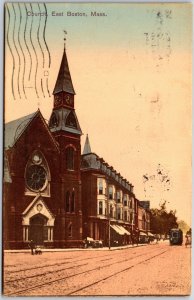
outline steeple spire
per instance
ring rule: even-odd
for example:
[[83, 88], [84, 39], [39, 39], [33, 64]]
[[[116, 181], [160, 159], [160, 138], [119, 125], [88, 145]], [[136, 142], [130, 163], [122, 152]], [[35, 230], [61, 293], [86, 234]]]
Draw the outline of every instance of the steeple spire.
[[[60, 92], [66, 92], [75, 95], [75, 93], [71, 77], [69, 69], [69, 67], [66, 54], [66, 49], [65, 42], [64, 43], [64, 50], [62, 59], [58, 75], [57, 79], [53, 93], [54, 95]], [[64, 42], [65, 40], [66, 42], [66, 38], [64, 38]], [[65, 30], [64, 33], [66, 33]]]
[[91, 149], [90, 142], [89, 141], [88, 134], [87, 134], [85, 143], [84, 147], [83, 154], [88, 154], [92, 152]]

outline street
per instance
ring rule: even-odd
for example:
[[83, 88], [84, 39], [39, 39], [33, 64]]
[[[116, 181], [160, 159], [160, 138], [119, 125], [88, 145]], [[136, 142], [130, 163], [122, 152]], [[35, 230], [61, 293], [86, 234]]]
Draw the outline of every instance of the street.
[[90, 250], [50, 252], [45, 252], [41, 255], [30, 255], [30, 251], [25, 253], [4, 253], [4, 295], [34, 296], [77, 295], [155, 295], [189, 295], [191, 282], [191, 248], [183, 246], [169, 246], [168, 240], [160, 243], [111, 251], [107, 249], [97, 250]]

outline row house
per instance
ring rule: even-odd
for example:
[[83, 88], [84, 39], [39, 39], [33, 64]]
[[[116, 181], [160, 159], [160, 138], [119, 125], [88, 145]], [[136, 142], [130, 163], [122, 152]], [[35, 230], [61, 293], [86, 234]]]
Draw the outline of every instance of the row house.
[[142, 201], [138, 200], [138, 224], [139, 234], [140, 240], [143, 240], [148, 239], [148, 238], [153, 236], [151, 232], [150, 231], [150, 213], [151, 215], [150, 208], [150, 201]]
[[[82, 197], [83, 225], [83, 238], [90, 237], [99, 240], [101, 238], [106, 246], [109, 241], [109, 235], [112, 244], [117, 241], [122, 244], [126, 244], [130, 242], [130, 238], [132, 234], [136, 234], [138, 229], [138, 218], [137, 216], [138, 212], [137, 201], [133, 192], [133, 185], [124, 178], [111, 166], [96, 154], [91, 151], [89, 140], [87, 136], [82, 157], [81, 164]], [[109, 227], [110, 228], [110, 236], [109, 234]]]

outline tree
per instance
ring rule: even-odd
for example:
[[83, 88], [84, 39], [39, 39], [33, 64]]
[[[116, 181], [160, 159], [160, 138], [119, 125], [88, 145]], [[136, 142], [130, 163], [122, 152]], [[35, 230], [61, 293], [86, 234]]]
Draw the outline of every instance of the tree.
[[184, 220], [180, 220], [179, 222], [178, 220], [178, 226], [185, 234], [188, 230], [189, 232], [190, 227], [189, 226]]
[[176, 214], [176, 210], [171, 210], [168, 212], [167, 213], [166, 205], [166, 201], [165, 201], [161, 204], [159, 209], [156, 208], [152, 209], [151, 210], [150, 226], [152, 231], [157, 234], [162, 234], [166, 235], [168, 234], [170, 229], [174, 228], [178, 228], [178, 226]]

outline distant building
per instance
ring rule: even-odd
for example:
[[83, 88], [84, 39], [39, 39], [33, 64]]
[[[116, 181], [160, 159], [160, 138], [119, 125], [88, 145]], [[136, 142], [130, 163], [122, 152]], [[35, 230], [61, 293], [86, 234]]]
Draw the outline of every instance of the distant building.
[[147, 237], [151, 236], [150, 229], [150, 201], [139, 201], [138, 199], [138, 223], [139, 235], [140, 237], [141, 235], [143, 240], [143, 236], [147, 238]]

